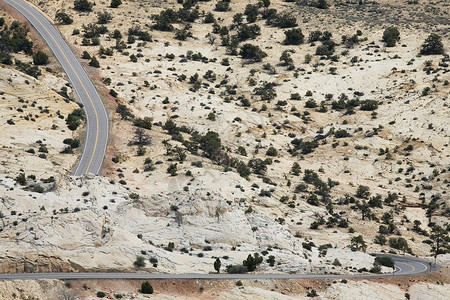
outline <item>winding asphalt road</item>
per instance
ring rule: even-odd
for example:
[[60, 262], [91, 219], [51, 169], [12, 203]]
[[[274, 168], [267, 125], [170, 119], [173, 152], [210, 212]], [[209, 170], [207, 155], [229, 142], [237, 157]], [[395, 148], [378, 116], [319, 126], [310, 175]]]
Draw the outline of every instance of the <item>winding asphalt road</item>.
[[86, 138], [82, 155], [80, 160], [73, 173], [76, 176], [81, 176], [88, 173], [100, 174], [108, 140], [108, 133], [109, 127], [108, 114], [102, 102], [96, 89], [83, 68], [70, 48], [61, 35], [45, 16], [32, 6], [25, 1], [21, 0], [1, 0], [5, 3], [12, 7], [25, 17], [39, 33], [48, 45], [65, 71], [73, 88], [84, 106], [87, 122]]
[[220, 280], [249, 279], [328, 279], [351, 278], [391, 277], [394, 276], [412, 276], [431, 271], [427, 261], [419, 259], [406, 257], [392, 257], [395, 261], [396, 273], [378, 274], [358, 275], [306, 274], [172, 274], [150, 273], [33, 273], [11, 274], [0, 274], [0, 280], [27, 280], [50, 279], [78, 279], [82, 280], [97, 279], [146, 279], [151, 280], [166, 279], [170, 280], [189, 279]]

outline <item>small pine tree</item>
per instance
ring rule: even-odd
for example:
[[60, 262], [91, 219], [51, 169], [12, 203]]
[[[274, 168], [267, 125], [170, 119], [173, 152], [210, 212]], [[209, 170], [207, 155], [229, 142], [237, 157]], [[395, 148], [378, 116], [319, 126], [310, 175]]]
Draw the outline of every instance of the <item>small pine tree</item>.
[[221, 263], [220, 258], [217, 258], [214, 263], [214, 269], [218, 272], [216, 273], [220, 273], [220, 271]]
[[58, 12], [57, 14], [56, 12], [55, 19], [57, 20], [63, 24], [68, 25], [73, 23], [73, 19], [66, 13], [62, 12]]
[[322, 9], [326, 9], [330, 6], [329, 5], [326, 0], [318, 0], [317, 4], [317, 8]]
[[95, 67], [96, 68], [100, 68], [100, 65], [98, 60], [94, 55], [91, 59], [90, 63], [89, 61], [89, 66]]
[[112, 8], [116, 8], [122, 4], [122, 1], [120, 0], [112, 0], [110, 6]]
[[87, 0], [75, 0], [74, 3], [74, 9], [78, 11], [83, 12], [88, 11], [88, 12], [92, 11], [92, 8], [94, 4], [90, 2]]
[[422, 46], [420, 53], [424, 55], [432, 55], [443, 54], [444, 52], [444, 47], [440, 36], [434, 33], [428, 36]]
[[45, 65], [49, 63], [49, 58], [47, 54], [41, 51], [39, 51], [33, 54], [33, 63], [36, 65]]
[[400, 40], [400, 33], [398, 29], [395, 27], [391, 26], [387, 28], [386, 28], [383, 34], [383, 40], [385, 43], [387, 47], [393, 47], [397, 44], [395, 43]]
[[141, 256], [137, 256], [135, 262], [134, 261], [134, 265], [136, 268], [140, 268], [145, 267], [146, 264], [145, 259], [145, 258]]
[[141, 293], [146, 294], [153, 294], [154, 291], [152, 286], [151, 285], [148, 281], [146, 281], [142, 283], [141, 288]]

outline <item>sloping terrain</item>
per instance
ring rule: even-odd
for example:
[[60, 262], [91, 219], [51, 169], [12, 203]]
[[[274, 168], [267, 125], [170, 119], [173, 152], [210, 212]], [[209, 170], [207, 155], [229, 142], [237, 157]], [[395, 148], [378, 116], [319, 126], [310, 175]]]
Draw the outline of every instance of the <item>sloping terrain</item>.
[[[41, 195], [21, 188], [15, 179], [20, 173], [31, 174], [33, 164], [9, 167], [0, 186], [4, 226], [0, 238], [8, 254], [2, 258], [2, 271], [139, 269], [166, 272], [212, 272], [215, 259], [220, 256], [223, 272], [227, 265], [240, 265], [250, 254], [259, 253], [264, 258], [257, 271], [264, 272], [365, 272], [373, 267], [373, 258], [366, 253], [386, 251], [428, 256], [437, 240], [431, 229], [443, 228], [442, 236], [448, 236], [449, 198], [449, 94], [448, 55], [420, 55], [425, 40], [432, 32], [439, 35], [446, 52], [449, 48], [449, 5], [445, 1], [409, 4], [396, 1], [340, 2], [326, 9], [319, 9], [307, 1], [294, 2], [272, 1], [268, 7], [256, 6], [257, 2], [232, 2], [228, 11], [226, 1], [185, 1], [184, 6], [176, 1], [125, 1], [117, 8], [109, 8], [110, 2], [96, 3], [91, 13], [73, 10], [73, 1], [31, 1], [52, 18], [59, 12], [66, 12], [74, 21], [58, 27], [103, 90], [109, 92], [109, 107], [115, 111], [112, 122], [112, 138], [104, 169], [105, 178], [63, 178], [55, 188]], [[388, 47], [382, 36], [388, 26], [397, 26], [399, 38], [394, 34], [393, 47]], [[63, 137], [52, 136], [63, 150]], [[23, 262], [22, 255], [32, 255], [32, 259]], [[69, 169], [71, 165], [68, 159], [63, 167]]]

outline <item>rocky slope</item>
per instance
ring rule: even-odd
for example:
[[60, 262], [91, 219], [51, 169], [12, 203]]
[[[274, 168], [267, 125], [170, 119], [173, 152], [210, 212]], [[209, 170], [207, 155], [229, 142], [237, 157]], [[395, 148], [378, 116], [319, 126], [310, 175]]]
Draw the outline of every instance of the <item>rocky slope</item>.
[[[60, 10], [69, 13], [75, 19], [71, 25], [59, 25], [59, 29], [81, 57], [83, 52], [100, 58], [99, 70], [87, 67], [105, 94], [111, 90], [107, 105], [114, 111], [111, 142], [104, 170], [105, 177], [62, 178], [60, 182], [50, 183], [45, 194], [24, 190], [14, 180], [20, 173], [33, 174], [45, 169], [37, 158], [18, 159], [12, 154], [5, 159], [0, 188], [3, 229], [0, 235], [0, 247], [4, 247], [1, 268], [6, 272], [52, 270], [133, 270], [137, 255], [145, 258], [145, 270], [165, 272], [211, 272], [216, 257], [221, 257], [223, 266], [242, 263], [249, 253], [265, 253], [259, 272], [352, 272], [372, 266], [373, 259], [367, 253], [385, 251], [402, 252], [396, 244], [373, 242], [383, 225], [393, 230], [383, 233], [387, 240], [404, 237], [412, 253], [422, 256], [430, 255], [429, 225], [448, 223], [449, 152], [448, 59], [444, 55], [419, 56], [421, 45], [430, 32], [427, 23], [431, 16], [440, 17], [432, 30], [441, 35], [445, 50], [449, 49], [448, 26], [448, 7], [445, 3], [411, 5], [394, 1], [367, 2], [363, 7], [351, 2], [337, 3], [327, 10], [273, 0], [270, 7], [293, 15], [305, 37], [301, 45], [283, 45], [286, 29], [266, 25], [261, 8], [256, 22], [262, 34], [241, 43], [257, 44], [267, 55], [262, 62], [251, 63], [240, 56], [230, 55], [212, 24], [202, 22], [206, 13], [212, 12], [220, 26], [227, 26], [231, 36], [237, 33], [241, 25], [232, 25], [235, 14], [244, 11], [247, 3], [233, 1], [230, 11], [218, 12], [207, 2], [199, 1], [199, 18], [194, 22], [175, 22], [172, 26], [182, 31], [187, 23], [192, 37], [177, 41], [175, 33], [155, 30], [152, 16], [168, 8], [182, 9], [176, 1], [159, 2], [127, 1], [117, 9], [109, 8], [106, 2], [96, 4], [90, 13], [73, 11], [73, 1], [32, 1], [51, 18]], [[45, 138], [54, 140], [53, 174], [64, 174], [73, 164], [76, 157], [58, 154], [68, 133], [44, 134]], [[106, 26], [110, 32], [97, 36], [102, 48], [87, 38], [83, 25], [94, 24], [102, 11], [107, 11], [114, 17]], [[334, 55], [315, 55], [320, 41], [306, 42], [315, 30], [330, 31], [335, 42]], [[209, 155], [198, 139], [209, 131], [218, 132], [220, 156]], [[386, 47], [381, 40], [386, 22], [399, 28], [401, 38], [395, 47]], [[138, 147], [135, 137], [136, 129], [144, 127], [152, 142]], [[373, 22], [374, 14], [382, 10], [398, 11], [395, 18]], [[350, 250], [353, 239], [361, 235], [367, 245], [366, 252]], [[15, 148], [24, 152], [32, 143], [28, 133]], [[240, 177], [237, 166], [248, 165], [252, 174]], [[352, 47], [342, 41], [342, 35], [355, 36], [357, 41]], [[143, 31], [152, 34], [152, 41], [135, 40]], [[286, 50], [292, 60], [285, 66], [279, 57]], [[63, 121], [52, 115], [51, 121], [63, 128]], [[32, 86], [25, 84], [19, 88], [31, 94]], [[0, 82], [5, 88], [11, 85], [5, 76]], [[21, 121], [19, 128], [29, 130], [28, 123]], [[272, 267], [267, 260], [271, 254], [276, 259]], [[251, 166], [256, 162], [264, 163], [260, 170]], [[112, 34], [119, 29], [123, 42]], [[58, 100], [58, 110], [69, 104]], [[343, 267], [331, 265], [336, 257]], [[168, 120], [175, 122], [169, 133]], [[16, 96], [17, 86], [8, 93]], [[106, 49], [113, 49], [112, 55], [105, 54]], [[5, 143], [13, 144], [10, 134]]]

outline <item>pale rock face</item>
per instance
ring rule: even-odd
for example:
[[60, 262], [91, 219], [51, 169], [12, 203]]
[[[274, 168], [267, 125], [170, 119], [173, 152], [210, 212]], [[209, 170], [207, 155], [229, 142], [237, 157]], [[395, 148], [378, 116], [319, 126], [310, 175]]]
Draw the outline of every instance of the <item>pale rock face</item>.
[[[24, 190], [7, 191], [13, 182], [1, 186], [4, 192], [16, 200], [14, 206], [18, 214], [27, 215], [25, 220], [16, 215], [6, 216], [3, 220], [5, 225], [0, 237], [2, 251], [7, 254], [1, 257], [1, 264], [4, 272], [54, 270], [119, 269], [124, 270], [132, 268], [137, 255], [158, 259], [157, 270], [163, 272], [213, 272], [213, 256], [229, 256], [228, 260], [223, 259], [223, 268], [228, 264], [239, 264], [250, 254], [272, 248], [268, 255], [275, 255], [277, 263], [273, 268], [264, 262], [259, 269], [274, 272], [332, 272], [327, 264], [336, 257], [348, 266], [359, 266], [363, 260], [368, 268], [374, 259], [365, 254], [352, 255], [352, 260], [345, 261], [345, 257], [351, 251], [330, 249], [327, 257], [320, 258], [316, 249], [309, 253], [305, 252], [301, 244], [304, 240], [295, 237], [286, 229], [263, 211], [244, 212], [248, 209], [237, 202], [226, 202], [220, 194], [201, 191], [188, 192], [182, 191], [130, 199], [130, 191], [119, 185], [109, 183], [108, 178], [88, 176], [82, 178], [68, 177], [63, 178], [56, 189], [43, 195], [37, 194], [32, 197]], [[172, 241], [175, 247], [173, 253], [163, 249]], [[5, 199], [0, 206], [0, 210], [4, 210], [10, 202]], [[183, 247], [194, 255], [180, 253]], [[22, 262], [15, 257], [26, 256], [28, 260]], [[209, 245], [211, 250], [202, 250]], [[202, 251], [203, 257], [196, 256]], [[18, 221], [17, 226], [12, 223]]]

